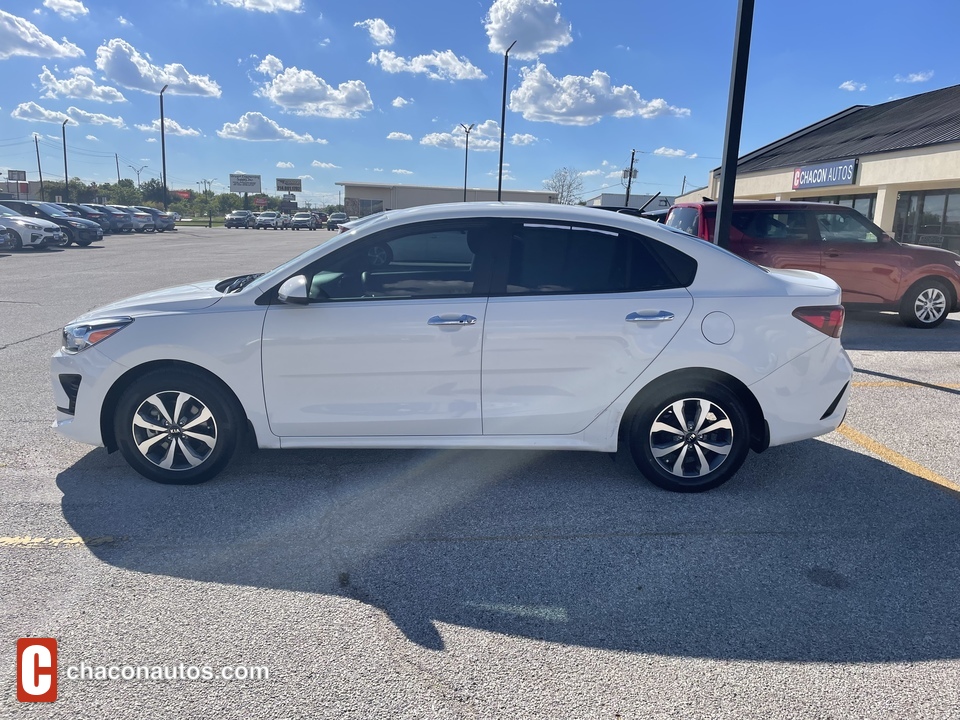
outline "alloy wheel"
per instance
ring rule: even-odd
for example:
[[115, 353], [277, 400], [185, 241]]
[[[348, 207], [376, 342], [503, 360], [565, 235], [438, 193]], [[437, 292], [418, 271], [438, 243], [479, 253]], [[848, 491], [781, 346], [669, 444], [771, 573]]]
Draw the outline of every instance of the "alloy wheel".
[[718, 469], [726, 460], [733, 448], [734, 432], [730, 417], [714, 402], [701, 398], [684, 398], [673, 402], [660, 411], [652, 425], [649, 434], [650, 451], [657, 464], [665, 471], [678, 478], [695, 478], [702, 477]]
[[151, 395], [140, 404], [133, 416], [132, 433], [137, 449], [144, 458], [159, 468], [175, 471], [189, 470], [200, 465], [209, 458], [217, 444], [218, 432], [216, 420], [205, 404], [192, 394], [179, 391], [163, 391]]

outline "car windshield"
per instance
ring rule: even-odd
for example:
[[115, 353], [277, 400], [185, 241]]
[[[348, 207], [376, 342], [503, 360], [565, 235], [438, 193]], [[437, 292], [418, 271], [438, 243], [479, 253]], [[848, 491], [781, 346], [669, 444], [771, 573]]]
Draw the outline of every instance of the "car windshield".
[[65, 210], [55, 205], [48, 203], [39, 203], [35, 205], [49, 215], [55, 217], [70, 217]]
[[12, 210], [6, 206], [0, 204], [0, 216], [11, 217], [17, 217], [21, 216], [21, 213], [16, 212]]
[[310, 219], [312, 216], [308, 213], [296, 213], [295, 218], [306, 219]]

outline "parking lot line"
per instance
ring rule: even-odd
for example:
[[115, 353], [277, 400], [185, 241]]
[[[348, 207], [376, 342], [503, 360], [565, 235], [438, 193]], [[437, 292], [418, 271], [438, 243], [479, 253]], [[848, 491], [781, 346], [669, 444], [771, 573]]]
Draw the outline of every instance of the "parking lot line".
[[878, 388], [895, 387], [924, 387], [934, 389], [938, 389], [951, 390], [960, 389], [960, 384], [954, 383], [937, 383], [935, 384], [922, 382], [902, 381], [854, 381], [851, 386], [856, 388], [863, 387], [874, 387]]
[[842, 424], [837, 430], [843, 436], [856, 443], [877, 456], [882, 460], [900, 469], [923, 479], [960, 493], [960, 485], [953, 481], [929, 469], [891, 449], [846, 424]]

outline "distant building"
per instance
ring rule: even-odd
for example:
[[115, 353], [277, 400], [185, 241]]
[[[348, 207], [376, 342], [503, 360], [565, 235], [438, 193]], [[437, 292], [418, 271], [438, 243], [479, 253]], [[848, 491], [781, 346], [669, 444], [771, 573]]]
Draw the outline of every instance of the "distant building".
[[[737, 159], [736, 199], [813, 200], [831, 202], [857, 209], [900, 241], [943, 247], [960, 253], [960, 84], [872, 106], [853, 106]], [[691, 191], [677, 200], [699, 201], [703, 196], [718, 198], [720, 169], [716, 168], [710, 174], [708, 187]]]
[[629, 204], [625, 206], [625, 193], [604, 193], [583, 202], [588, 206], [607, 206], [640, 208], [646, 205], [645, 212], [668, 208], [674, 203], [675, 197], [662, 195], [657, 196], [646, 194], [635, 195], [631, 193]]
[[[354, 182], [337, 182], [336, 184], [343, 187], [343, 192], [345, 212], [349, 215], [363, 216], [390, 209], [399, 209], [432, 204], [459, 202], [464, 201], [464, 187], [452, 187]], [[501, 190], [501, 200], [513, 202], [521, 201], [528, 202], [557, 203], [557, 193], [550, 191]], [[466, 198], [468, 202], [489, 201], [497, 201], [497, 189], [466, 188]]]

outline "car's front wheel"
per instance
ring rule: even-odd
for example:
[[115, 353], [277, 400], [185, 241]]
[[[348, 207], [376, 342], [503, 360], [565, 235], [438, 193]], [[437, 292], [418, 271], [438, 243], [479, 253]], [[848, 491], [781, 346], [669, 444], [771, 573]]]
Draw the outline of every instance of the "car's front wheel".
[[215, 477], [228, 463], [235, 450], [243, 423], [242, 412], [234, 398], [218, 384], [197, 373], [187, 371], [155, 370], [134, 381], [121, 395], [114, 418], [114, 431], [118, 446], [128, 463], [143, 476], [158, 483], [184, 485], [202, 483]]
[[943, 323], [947, 316], [950, 303], [949, 291], [940, 281], [933, 279], [924, 279], [913, 286], [902, 298], [899, 313], [901, 319], [906, 325], [917, 328], [934, 328]]
[[69, 246], [76, 239], [76, 235], [72, 231], [64, 229], [61, 235], [61, 240], [55, 244], [57, 245], [55, 246], [64, 248]]
[[641, 473], [658, 487], [675, 492], [701, 492], [718, 487], [731, 478], [744, 462], [750, 446], [750, 436], [748, 420], [741, 400], [725, 387], [712, 383], [694, 383], [689, 388], [661, 393], [634, 416], [629, 437], [631, 453]]
[[11, 232], [13, 243], [12, 250], [22, 250], [23, 246], [23, 242], [21, 237], [19, 233], [15, 230]]

